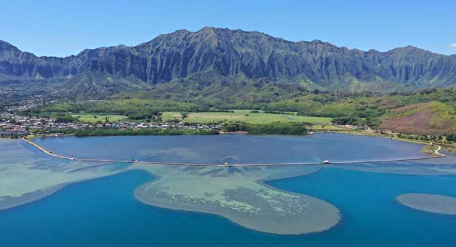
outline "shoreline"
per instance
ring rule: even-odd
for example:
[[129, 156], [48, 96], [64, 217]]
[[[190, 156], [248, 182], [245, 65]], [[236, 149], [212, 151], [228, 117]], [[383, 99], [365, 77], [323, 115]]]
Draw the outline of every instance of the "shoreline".
[[439, 151], [442, 149], [453, 154], [456, 154], [456, 146], [454, 147], [447, 147], [453, 145], [451, 144], [447, 144], [429, 142], [411, 139], [401, 138], [389, 136], [389, 135], [372, 132], [365, 131], [351, 130], [352, 131], [346, 130], [326, 130], [328, 131], [316, 130], [318, 131], [313, 131], [313, 133], [334, 133], [350, 135], [364, 136], [376, 138], [381, 138], [399, 141], [417, 144], [423, 145], [423, 149], [427, 146], [433, 147], [429, 143], [433, 143], [433, 146], [437, 146], [437, 150], [434, 150], [430, 152], [423, 150], [420, 152], [430, 155], [438, 155], [443, 157], [447, 156], [446, 155], [439, 153], [441, 152], [435, 153], [435, 151]]
[[[350, 129], [344, 130], [324, 130], [320, 129], [314, 130], [310, 127], [307, 134], [303, 135], [296, 135], [299, 136], [303, 136], [310, 135], [318, 133], [334, 133], [350, 135], [355, 135], [389, 139], [412, 143], [419, 144], [426, 146], [430, 146], [430, 143], [433, 143], [450, 153], [456, 154], [456, 144], [444, 143], [436, 143], [429, 141], [424, 141], [412, 139], [400, 138], [396, 135], [401, 133], [386, 134], [382, 134], [377, 132], [364, 130], [354, 130]], [[112, 136], [170, 136], [170, 134], [154, 134], [150, 135], [146, 134], [143, 135], [139, 134], [129, 135], [131, 134], [121, 135], [87, 135], [79, 136], [75, 133], [71, 133], [67, 134], [59, 135], [55, 134], [33, 135], [27, 136], [28, 139], [38, 138], [61, 137], [73, 136], [80, 137]], [[246, 131], [239, 131], [231, 132], [219, 131], [216, 134], [212, 133], [201, 133], [197, 132], [193, 133], [179, 134], [180, 135], [269, 135], [290, 136], [286, 134], [250, 134]], [[436, 155], [433, 151], [429, 152], [425, 150], [421, 152], [431, 155]], [[441, 155], [443, 154], [438, 153], [437, 155]]]
[[[291, 135], [278, 133], [276, 134], [250, 134], [246, 131], [237, 131], [231, 132], [221, 131], [221, 130], [216, 133], [212, 131], [193, 131], [191, 132], [183, 130], [179, 130], [175, 133], [161, 132], [157, 132], [153, 131], [153, 133], [149, 134], [145, 131], [137, 130], [128, 130], [126, 135], [123, 130], [117, 130], [119, 134], [112, 134], [116, 131], [104, 132], [102, 134], [90, 135], [79, 135], [75, 132], [63, 134], [46, 134], [30, 135], [22, 138], [32, 139], [37, 138], [62, 137], [66, 137], [70, 136], [83, 137], [112, 136], [163, 136], [186, 135], [270, 135], [289, 136]], [[399, 133], [384, 134], [373, 131], [364, 130], [348, 129], [345, 130], [341, 129], [330, 130], [308, 128], [308, 132], [305, 134], [295, 136], [305, 136], [320, 133], [334, 133], [350, 135], [354, 135], [383, 138], [418, 144], [423, 145], [423, 149], [432, 143], [450, 153], [456, 154], [456, 144], [417, 140], [416, 139], [398, 138]], [[431, 156], [438, 155], [444, 155], [442, 154], [427, 150], [422, 150], [422, 153], [425, 153]], [[4, 138], [7, 139], [23, 139], [21, 138]]]
[[207, 166], [218, 167], [269, 167], [286, 166], [309, 165], [320, 165], [323, 163], [327, 165], [361, 164], [394, 162], [422, 160], [440, 158], [446, 157], [446, 155], [439, 153], [441, 146], [437, 145], [437, 149], [427, 150], [430, 152], [422, 152], [429, 156], [424, 157], [402, 158], [393, 159], [373, 160], [364, 160], [344, 161], [340, 161], [324, 163], [328, 161], [316, 162], [286, 163], [255, 164], [230, 164], [226, 163], [210, 164], [177, 163], [175, 162], [162, 162], [142, 161], [133, 159], [131, 160], [120, 160], [98, 159], [77, 159], [73, 156], [69, 157], [55, 154], [51, 151], [49, 151], [37, 144], [25, 138], [20, 139], [41, 151], [45, 154], [56, 158], [74, 161], [94, 162], [113, 163], [136, 163], [150, 165], [158, 165], [181, 166], [198, 166], [203, 167]]
[[[239, 225], [245, 228], [253, 230], [270, 234], [288, 235], [292, 235], [311, 234], [325, 231], [329, 230], [338, 224], [342, 219], [340, 214], [337, 222], [325, 229], [318, 231], [313, 231], [297, 233], [283, 233], [267, 231], [260, 230], [256, 228], [247, 226], [242, 223], [251, 224], [251, 218], [247, 218], [239, 216], [235, 214], [231, 218], [222, 214], [213, 213], [202, 210], [200, 211], [192, 209], [194, 208], [184, 209], [180, 208], [179, 205], [175, 207], [177, 208], [170, 207], [174, 204], [170, 204], [165, 201], [161, 205], [160, 202], [161, 201], [149, 203], [137, 197], [137, 191], [144, 185], [158, 181], [158, 179], [153, 181], [146, 183], [140, 186], [135, 189], [134, 194], [135, 198], [145, 204], [168, 209], [175, 210], [189, 211], [212, 214], [222, 217]], [[36, 148], [38, 148], [43, 152], [47, 152], [46, 154], [53, 156], [57, 158], [61, 158], [62, 157], [68, 159], [68, 157], [60, 156], [52, 153], [43, 148], [29, 140], [23, 140]], [[277, 178], [270, 178], [262, 180], [257, 180], [256, 182], [279, 191], [280, 190], [265, 183], [265, 182], [273, 180], [277, 180]], [[295, 193], [305, 198], [311, 198], [325, 202], [331, 205], [333, 205], [321, 199], [315, 197], [309, 196], [303, 194]], [[227, 214], [229, 213], [229, 208], [223, 211]], [[439, 146], [438, 150], [435, 150], [436, 154], [442, 148]], [[290, 177], [287, 176], [279, 179], [286, 179]], [[294, 192], [284, 191], [289, 194], [291, 194]], [[300, 174], [296, 176], [302, 176], [306, 174]], [[39, 198], [36, 199], [29, 202], [37, 201]], [[43, 194], [44, 195], [42, 198], [49, 195]], [[61, 188], [57, 188], [56, 191], [57, 191]], [[221, 166], [224, 167], [230, 167], [228, 166]], [[153, 172], [152, 175], [156, 176]]]

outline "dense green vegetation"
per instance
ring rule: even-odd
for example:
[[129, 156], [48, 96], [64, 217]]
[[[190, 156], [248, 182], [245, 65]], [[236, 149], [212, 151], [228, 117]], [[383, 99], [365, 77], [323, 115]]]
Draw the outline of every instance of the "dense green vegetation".
[[264, 108], [275, 111], [296, 111], [298, 114], [307, 116], [330, 117], [334, 118], [333, 123], [345, 124], [366, 125], [375, 128], [379, 126], [383, 117], [393, 117], [397, 114], [391, 110], [401, 107], [413, 104], [428, 102], [436, 102], [441, 103], [436, 105], [435, 112], [441, 112], [445, 108], [447, 113], [451, 109], [456, 109], [456, 90], [452, 89], [429, 89], [414, 93], [393, 93], [386, 95], [382, 95], [351, 93], [332, 93], [322, 92], [310, 94], [297, 98], [275, 103], [269, 104]]
[[69, 114], [63, 113], [57, 113], [50, 116], [56, 118], [56, 121], [60, 123], [67, 123], [74, 122], [78, 121], [78, 119]]
[[[304, 122], [321, 125], [328, 125], [332, 124], [367, 126], [377, 129], [385, 118], [394, 119], [408, 114], [417, 109], [412, 109], [407, 113], [395, 110], [409, 105], [432, 102], [432, 111], [441, 122], [450, 122], [454, 120], [456, 105], [456, 89], [428, 89], [412, 93], [394, 93], [386, 94], [329, 92], [316, 90], [312, 91], [295, 91], [294, 98], [283, 98], [285, 93], [279, 90], [276, 96], [263, 92], [272, 88], [268, 83], [259, 84], [258, 91], [253, 91], [250, 98], [243, 94], [228, 100], [224, 97], [234, 96], [230, 86], [230, 92], [225, 95], [220, 94], [217, 100], [213, 94], [204, 95], [196, 93], [192, 99], [191, 94], [169, 93], [163, 89], [163, 93], [157, 93], [157, 91], [119, 94], [108, 100], [92, 101], [62, 102], [27, 111], [28, 114], [72, 113], [73, 115], [83, 113], [124, 115], [132, 120], [169, 121], [169, 120], [182, 121], [186, 123], [207, 123], [227, 121], [240, 121], [256, 124], [260, 123], [285, 122]], [[256, 97], [264, 93], [269, 97]], [[166, 84], [166, 90], [171, 90], [170, 86]], [[440, 125], [437, 120], [437, 126], [447, 126], [448, 124]], [[249, 109], [243, 111], [235, 109]], [[275, 87], [285, 89], [276, 85]], [[195, 90], [190, 92], [199, 92]]]
[[446, 138], [447, 141], [452, 142], [456, 142], [456, 134], [449, 134]]
[[218, 134], [218, 130], [197, 130], [199, 131], [194, 130], [172, 129], [143, 129], [135, 130], [131, 129], [121, 130], [106, 128], [102, 129], [96, 129], [82, 130], [75, 132], [75, 135], [80, 137], [87, 136], [125, 136], [148, 135], [214, 135]]
[[305, 126], [301, 124], [287, 123], [272, 123], [270, 124], [252, 124], [248, 125], [247, 130], [248, 134], [270, 134], [291, 135], [303, 135], [307, 134], [307, 130]]
[[302, 135], [307, 134], [307, 128], [303, 124], [295, 123], [283, 123], [277, 122], [279, 123], [259, 124], [250, 124], [242, 122], [236, 121], [238, 122], [231, 122], [225, 123], [223, 127], [223, 131], [230, 132], [246, 131], [249, 134], [269, 134], [292, 135]]
[[[95, 114], [121, 115], [133, 121], [160, 122], [164, 120], [181, 121], [185, 123], [231, 121], [241, 121], [254, 124], [264, 124], [278, 122], [304, 122], [320, 125], [354, 125], [379, 129], [394, 125], [397, 130], [412, 123], [418, 134], [447, 134], [456, 131], [455, 110], [456, 106], [455, 73], [455, 57], [435, 54], [409, 46], [386, 52], [365, 52], [350, 50], [319, 41], [305, 42], [288, 42], [259, 33], [242, 32], [235, 30], [209, 28], [194, 32], [176, 32], [133, 47], [120, 46], [82, 52], [74, 57], [58, 59], [43, 57], [26, 56], [17, 48], [7, 42], [0, 42], [4, 50], [3, 57], [7, 61], [0, 76], [0, 108], [15, 110], [41, 105], [39, 109], [26, 110], [27, 115], [54, 116], [61, 122], [77, 121], [72, 115]], [[153, 65], [163, 58], [173, 61], [159, 66]], [[209, 30], [217, 42], [204, 38]], [[214, 113], [213, 111], [252, 110], [245, 113], [239, 111]], [[431, 121], [419, 122], [428, 116]], [[434, 103], [420, 107], [419, 103]], [[193, 66], [185, 66], [190, 59]], [[423, 89], [435, 86], [441, 89]], [[195, 51], [193, 47], [206, 47]], [[170, 115], [163, 112], [179, 112]], [[421, 118], [413, 122], [415, 115]], [[188, 54], [179, 57], [174, 54]], [[416, 109], [401, 108], [409, 106]], [[430, 113], [425, 107], [431, 107]]]

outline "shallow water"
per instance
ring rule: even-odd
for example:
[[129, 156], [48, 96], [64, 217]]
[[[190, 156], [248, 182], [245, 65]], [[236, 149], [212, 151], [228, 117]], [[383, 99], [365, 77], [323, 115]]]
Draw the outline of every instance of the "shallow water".
[[428, 246], [453, 246], [456, 239], [456, 217], [424, 213], [403, 207], [394, 201], [394, 197], [402, 193], [414, 191], [435, 192], [456, 195], [452, 189], [440, 190], [455, 185], [456, 177], [432, 176], [420, 177], [370, 173], [365, 173], [328, 168], [314, 174], [295, 178], [275, 181], [270, 184], [279, 188], [304, 193], [322, 198], [332, 203], [341, 209], [343, 216], [342, 222], [330, 231], [317, 234], [293, 236], [285, 236], [261, 233], [240, 227], [223, 218], [214, 215], [168, 210], [145, 205], [134, 199], [133, 192], [137, 186], [151, 179], [150, 175], [139, 171], [133, 171], [114, 176], [71, 185], [51, 196], [30, 204], [0, 212], [0, 240], [3, 246], [34, 246], [38, 242], [44, 246], [183, 246], [203, 246], [207, 245], [224, 246], [238, 246], [239, 244], [253, 246]]
[[377, 138], [339, 134], [317, 134], [308, 136], [270, 136], [236, 135], [198, 136], [152, 136], [79, 138], [75, 137], [51, 138], [33, 139], [36, 143], [59, 154], [67, 156], [75, 155], [76, 158], [100, 158], [120, 160], [129, 160], [134, 158], [139, 160], [206, 164], [211, 163], [275, 163], [298, 162], [320, 162], [326, 159], [334, 161], [376, 160], [385, 159], [422, 157], [426, 155], [420, 153], [421, 145], [402, 142], [381, 138]]
[[430, 194], [414, 193], [410, 193], [408, 194], [403, 194], [396, 197], [399, 203], [414, 209], [419, 210], [426, 212], [430, 212], [435, 213], [451, 215], [456, 215], [456, 198], [447, 196]]
[[[52, 184], [76, 182], [85, 177], [94, 178], [121, 173], [117, 175], [68, 185], [54, 194], [29, 204], [0, 211], [0, 241], [3, 246], [33, 246], [38, 241], [47, 246], [123, 246], [127, 245], [188, 246], [205, 245], [232, 246], [236, 245], [269, 246], [285, 245], [290, 246], [453, 246], [456, 239], [456, 217], [416, 211], [399, 204], [395, 199], [398, 195], [408, 193], [424, 193], [456, 196], [456, 176], [448, 176], [456, 173], [454, 157], [416, 162], [337, 166], [259, 168], [197, 168], [172, 168], [164, 166], [118, 165], [114, 168], [105, 166], [91, 168], [94, 164], [65, 162], [49, 158], [32, 148], [14, 141], [1, 141], [0, 147], [0, 183], [0, 197], [10, 194], [14, 196], [37, 189], [47, 188]], [[307, 137], [256, 136], [183, 137], [113, 137], [91, 138], [50, 138], [36, 141], [56, 153], [80, 157], [128, 159], [132, 157], [157, 161], [172, 157], [174, 162], [215, 163], [226, 158], [240, 163], [301, 162], [326, 159], [339, 160], [420, 157], [421, 146], [384, 139], [332, 134], [320, 134]], [[284, 203], [282, 199], [301, 194], [311, 205], [319, 199], [338, 209], [342, 220], [328, 231], [306, 235], [288, 236], [264, 233], [247, 229], [278, 216], [285, 218], [296, 213], [302, 202]], [[158, 206], [212, 213], [207, 214], [158, 208], [141, 203], [133, 196], [143, 185], [151, 187], [145, 202]], [[324, 223], [330, 224], [333, 219], [326, 219], [320, 210], [303, 211], [314, 215]], [[24, 187], [15, 180], [24, 177], [34, 182]], [[276, 220], [279, 230], [289, 231], [291, 226]], [[243, 214], [245, 208], [261, 210], [262, 214]], [[236, 221], [236, 217], [247, 219], [243, 227], [228, 220]], [[157, 191], [168, 195], [163, 198], [154, 196]], [[258, 181], [275, 179], [264, 185]], [[251, 195], [261, 195], [251, 202]], [[21, 237], [26, 231], [28, 238]], [[168, 201], [172, 198], [186, 199]], [[395, 173], [416, 175], [397, 175]]]

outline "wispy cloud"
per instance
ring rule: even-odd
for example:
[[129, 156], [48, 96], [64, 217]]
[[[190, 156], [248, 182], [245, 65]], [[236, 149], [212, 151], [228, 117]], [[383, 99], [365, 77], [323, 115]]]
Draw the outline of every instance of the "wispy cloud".
[[452, 43], [454, 44], [450, 44], [450, 47], [456, 47], [456, 43]]

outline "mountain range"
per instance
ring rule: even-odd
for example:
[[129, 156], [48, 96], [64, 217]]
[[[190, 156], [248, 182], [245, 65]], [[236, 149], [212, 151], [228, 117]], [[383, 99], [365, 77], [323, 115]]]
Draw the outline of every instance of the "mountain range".
[[68, 89], [88, 89], [101, 90], [107, 87], [117, 89], [117, 91], [150, 89], [163, 84], [191, 79], [196, 80], [203, 78], [208, 85], [225, 80], [235, 82], [265, 80], [272, 82], [296, 84], [309, 89], [315, 89], [343, 91], [381, 91], [410, 90], [433, 87], [456, 87], [456, 55], [449, 56], [434, 53], [410, 46], [395, 49], [385, 52], [381, 52], [373, 50], [365, 51], [340, 47], [319, 40], [293, 42], [256, 32], [206, 27], [196, 32], [179, 30], [169, 34], [160, 35], [152, 40], [135, 46], [127, 46], [123, 45], [84, 50], [77, 55], [66, 57], [40, 57], [28, 52], [24, 52], [4, 41], [0, 41], [0, 83], [11, 81], [61, 81], [59, 85]]

